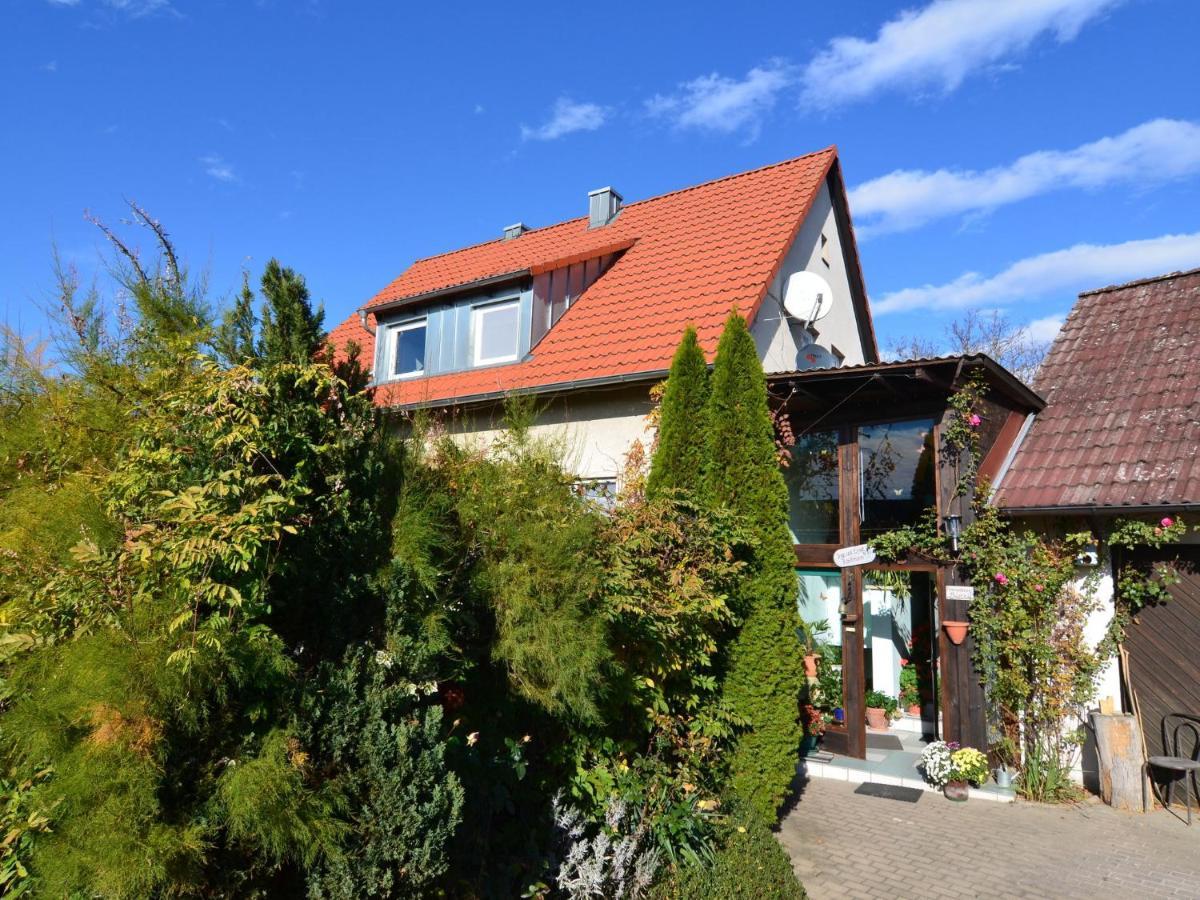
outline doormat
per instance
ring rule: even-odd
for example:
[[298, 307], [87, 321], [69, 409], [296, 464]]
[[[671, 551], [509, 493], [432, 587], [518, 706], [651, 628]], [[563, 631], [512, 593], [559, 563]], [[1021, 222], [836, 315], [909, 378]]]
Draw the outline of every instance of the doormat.
[[911, 803], [916, 803], [926, 791], [905, 786], [871, 783], [863, 783], [853, 792], [858, 794]]
[[904, 750], [903, 745], [899, 737], [893, 735], [872, 733], [868, 732], [866, 738], [866, 745], [868, 749], [887, 750]]

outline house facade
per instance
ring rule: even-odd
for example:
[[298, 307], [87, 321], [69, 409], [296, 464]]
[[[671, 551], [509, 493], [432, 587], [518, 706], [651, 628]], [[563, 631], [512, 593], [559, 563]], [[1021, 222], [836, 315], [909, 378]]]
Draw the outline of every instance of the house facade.
[[1147, 572], [1167, 564], [1178, 573], [1179, 581], [1169, 586], [1170, 601], [1142, 608], [1126, 631], [1127, 667], [1114, 660], [1102, 675], [1099, 694], [1129, 712], [1136, 703], [1150, 755], [1162, 754], [1162, 717], [1178, 711], [1200, 716], [1200, 535], [1193, 530], [1180, 544], [1122, 553], [1105, 545], [1114, 525], [1124, 518], [1158, 523], [1181, 518], [1194, 526], [1200, 516], [1200, 275], [1198, 268], [1081, 293], [1039, 372], [1034, 385], [1048, 406], [1031, 419], [1010, 465], [996, 483], [995, 502], [1003, 512], [1047, 533], [1090, 529], [1099, 543], [1083, 569], [1098, 565], [1100, 610], [1091, 618], [1090, 638], [1099, 641], [1114, 613], [1114, 584], [1126, 568]]
[[[543, 228], [511, 225], [495, 240], [415, 262], [330, 334], [337, 349], [354, 342], [370, 365], [377, 403], [395, 411], [429, 408], [452, 410], [448, 426], [465, 438], [489, 442], [499, 425], [503, 398], [514, 391], [538, 395], [544, 407], [533, 430], [564, 442], [567, 465], [580, 480], [614, 486], [632, 442], [645, 439], [651, 388], [664, 378], [684, 327], [693, 325], [711, 362], [725, 318], [733, 308], [746, 317], [768, 373], [878, 362], [878, 354], [836, 150], [830, 149], [630, 204], [610, 187], [588, 193], [585, 216]], [[789, 316], [782, 307], [791, 286], [823, 284], [822, 306], [810, 316]]]
[[340, 352], [353, 342], [370, 366], [376, 403], [399, 414], [419, 409], [445, 410], [447, 428], [465, 442], [489, 443], [500, 431], [504, 398], [514, 393], [534, 394], [542, 401], [533, 432], [561, 443], [565, 465], [583, 485], [615, 491], [626, 455], [636, 440], [646, 442], [653, 387], [664, 379], [685, 326], [693, 325], [710, 362], [731, 308], [746, 317], [768, 377], [769, 401], [795, 437], [785, 475], [789, 488], [799, 611], [834, 654], [844, 722], [826, 735], [832, 750], [865, 758], [864, 694], [871, 690], [898, 695], [902, 662], [915, 659], [921, 701], [906, 723], [914, 731], [987, 746], [982, 689], [971, 665], [972, 645], [942, 639], [942, 622], [967, 617], [955, 566], [924, 559], [840, 567], [833, 552], [916, 520], [928, 511], [969, 521], [972, 498], [953, 495], [955, 476], [940, 437], [952, 412], [948, 400], [975, 373], [987, 386], [981, 413], [982, 472], [994, 476], [1005, 463], [1028, 417], [1042, 407], [1041, 398], [984, 355], [880, 363], [836, 149], [830, 149], [630, 204], [610, 187], [587, 194], [587, 216], [543, 228], [508, 227], [493, 241], [417, 261], [332, 332], [331, 339]]

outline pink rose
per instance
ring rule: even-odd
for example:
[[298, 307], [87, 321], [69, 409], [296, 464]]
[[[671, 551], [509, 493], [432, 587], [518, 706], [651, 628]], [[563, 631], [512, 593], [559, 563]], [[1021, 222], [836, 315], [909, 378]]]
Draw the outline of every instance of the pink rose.
[[981, 417], [976, 414], [971, 414], [968, 418], [968, 422], [971, 427], [978, 427], [981, 423]]
[[1003, 573], [996, 573], [994, 577], [995, 581], [1000, 585], [1003, 586], [1007, 585], [1008, 581], [1007, 576]]
[[1041, 592], [1045, 589], [1043, 585], [1039, 583], [1034, 585], [1034, 590], [1037, 592]]
[[1164, 517], [1161, 521], [1161, 526], [1165, 528], [1171, 527], [1174, 523], [1172, 518], [1168, 517]]

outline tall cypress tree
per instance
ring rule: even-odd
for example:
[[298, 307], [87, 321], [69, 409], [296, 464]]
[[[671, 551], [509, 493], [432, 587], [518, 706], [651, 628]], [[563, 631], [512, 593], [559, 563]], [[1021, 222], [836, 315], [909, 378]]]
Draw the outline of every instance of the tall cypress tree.
[[795, 773], [801, 734], [798, 711], [799, 697], [804, 678], [797, 632], [800, 622], [796, 607], [793, 545], [787, 528], [788, 494], [778, 463], [764, 375], [753, 338], [736, 310], [727, 319], [715, 360], [707, 415], [708, 435], [704, 482], [707, 499], [739, 514], [749, 524], [757, 540], [755, 559], [738, 598], [743, 624], [728, 651], [724, 696], [731, 708], [751, 724], [741, 738], [730, 762], [734, 792], [772, 824]]
[[664, 490], [679, 489], [699, 495], [706, 452], [706, 406], [709, 394], [709, 376], [704, 353], [699, 344], [695, 328], [688, 325], [674, 355], [661, 404], [657, 445], [646, 484], [646, 493], [651, 496]]
[[268, 364], [283, 362], [305, 364], [311, 361], [324, 342], [324, 311], [319, 308], [314, 312], [304, 278], [293, 270], [282, 266], [277, 260], [272, 259], [267, 263], [261, 282], [264, 299], [261, 332], [261, 358]]

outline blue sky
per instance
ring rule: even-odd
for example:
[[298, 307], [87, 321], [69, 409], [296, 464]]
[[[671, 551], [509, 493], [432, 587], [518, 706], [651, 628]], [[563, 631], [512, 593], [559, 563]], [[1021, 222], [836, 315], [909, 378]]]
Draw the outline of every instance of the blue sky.
[[207, 270], [214, 298], [231, 296], [246, 265], [255, 277], [271, 255], [303, 272], [333, 325], [417, 258], [497, 236], [512, 221], [539, 226], [585, 213], [587, 190], [612, 183], [630, 201], [838, 144], [881, 342], [910, 333], [933, 335], [965, 308], [998, 309], [1047, 336], [1081, 289], [1200, 264], [1200, 4], [1186, 0], [918, 0], [908, 3], [606, 3], [603, 9], [566, 3], [421, 4], [319, 0], [0, 0], [0, 320], [34, 334], [45, 327], [37, 306], [52, 294], [51, 246], [87, 278], [96, 270], [100, 241], [83, 210], [117, 224], [130, 197], [164, 223], [195, 270]]

